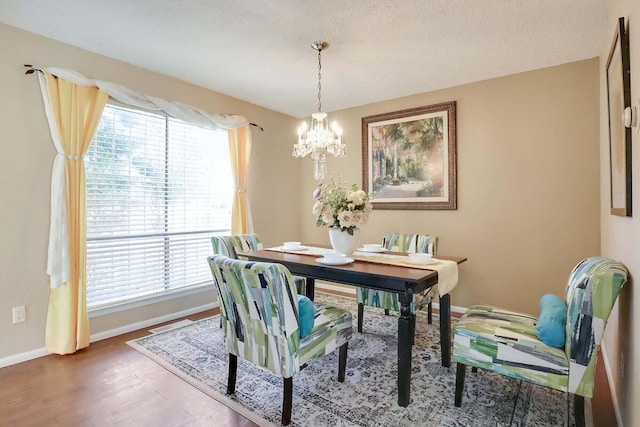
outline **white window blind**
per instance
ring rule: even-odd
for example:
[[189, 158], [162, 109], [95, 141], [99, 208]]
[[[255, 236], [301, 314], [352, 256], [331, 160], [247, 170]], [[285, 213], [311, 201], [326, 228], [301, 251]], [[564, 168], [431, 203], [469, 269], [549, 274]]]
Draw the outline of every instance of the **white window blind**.
[[87, 183], [87, 301], [89, 309], [111, 305], [205, 284], [211, 281], [211, 273], [205, 259], [212, 253], [210, 238], [213, 234], [229, 233], [231, 222], [231, 205], [234, 185], [230, 164], [227, 132], [207, 130], [156, 114], [107, 104], [96, 134], [85, 158]]

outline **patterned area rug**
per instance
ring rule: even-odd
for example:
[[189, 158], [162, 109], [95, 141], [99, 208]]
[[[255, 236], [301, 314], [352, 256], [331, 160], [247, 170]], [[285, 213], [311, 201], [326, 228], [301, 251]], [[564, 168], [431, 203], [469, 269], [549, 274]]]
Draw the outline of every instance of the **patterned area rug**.
[[[397, 406], [397, 373], [397, 315], [385, 316], [381, 309], [365, 308], [363, 334], [355, 332], [357, 307], [353, 299], [317, 293], [316, 301], [349, 309], [354, 315], [354, 334], [349, 344], [346, 379], [344, 383], [337, 383], [338, 354], [329, 355], [311, 364], [293, 377], [294, 393], [291, 426], [480, 426], [527, 426], [575, 426], [571, 400], [563, 393], [480, 370], [473, 374], [468, 367], [462, 408], [454, 407], [455, 364], [450, 368], [443, 368], [440, 363], [438, 320], [435, 315], [433, 325], [428, 325], [426, 316], [419, 315], [412, 362], [411, 403], [407, 408]], [[280, 425], [283, 383], [282, 378], [252, 364], [239, 360], [235, 396], [226, 396], [227, 356], [218, 316], [164, 332], [155, 334], [129, 342], [131, 346], [214, 398], [226, 404], [260, 425]]]

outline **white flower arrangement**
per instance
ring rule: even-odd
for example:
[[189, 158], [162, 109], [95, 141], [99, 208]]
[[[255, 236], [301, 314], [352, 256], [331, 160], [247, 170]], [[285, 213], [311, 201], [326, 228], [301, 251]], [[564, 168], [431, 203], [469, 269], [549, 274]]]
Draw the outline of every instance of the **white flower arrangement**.
[[314, 190], [313, 195], [315, 202], [312, 209], [313, 215], [317, 218], [316, 226], [326, 226], [330, 228], [338, 228], [352, 235], [354, 229], [364, 224], [368, 221], [372, 206], [369, 195], [354, 184], [350, 191], [347, 190], [339, 177], [332, 175], [329, 182], [321, 184]]

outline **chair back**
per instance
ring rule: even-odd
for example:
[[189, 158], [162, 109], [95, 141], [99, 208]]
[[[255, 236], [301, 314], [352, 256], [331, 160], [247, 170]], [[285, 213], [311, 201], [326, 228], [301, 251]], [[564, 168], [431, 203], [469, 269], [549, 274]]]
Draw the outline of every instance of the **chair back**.
[[262, 244], [257, 234], [253, 233], [247, 234], [228, 235], [214, 236], [211, 239], [214, 254], [221, 254], [231, 258], [237, 258], [237, 251], [246, 251], [262, 249]]
[[569, 377], [569, 392], [588, 397], [592, 397], [597, 357], [605, 327], [613, 306], [621, 289], [628, 277], [628, 271], [624, 265], [612, 259], [601, 257], [593, 257], [581, 261], [573, 270], [567, 283], [565, 301], [568, 307], [567, 316], [565, 351], [570, 362]]
[[293, 278], [288, 270], [281, 264], [253, 262], [232, 259], [223, 255], [215, 255], [208, 258], [220, 302], [222, 322], [228, 352], [270, 370], [287, 379], [300, 370], [299, 355], [299, 323], [298, 300]]
[[437, 242], [438, 238], [436, 236], [426, 235], [410, 234], [392, 233], [384, 236], [382, 246], [391, 251], [411, 253], [429, 253], [433, 255], [437, 255]]

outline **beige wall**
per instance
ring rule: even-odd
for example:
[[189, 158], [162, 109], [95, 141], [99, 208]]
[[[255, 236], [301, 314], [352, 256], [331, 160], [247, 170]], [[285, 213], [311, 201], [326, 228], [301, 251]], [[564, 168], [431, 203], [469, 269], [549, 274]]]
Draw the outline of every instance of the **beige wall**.
[[[241, 114], [264, 128], [264, 132], [253, 129], [253, 168], [249, 178], [249, 194], [254, 207], [254, 224], [265, 242], [273, 244], [284, 236], [297, 237], [298, 211], [294, 202], [298, 200], [299, 188], [298, 180], [300, 164], [290, 153], [297, 124], [290, 117], [167, 77], [4, 25], [0, 23], [0, 125], [2, 166], [0, 172], [0, 358], [41, 349], [44, 345], [44, 327], [48, 297], [48, 277], [46, 273], [46, 261], [49, 221], [50, 175], [55, 152], [46, 121], [37, 76], [24, 76], [24, 64], [70, 68], [90, 77], [119, 83], [139, 92], [192, 104], [212, 112]], [[213, 300], [213, 292], [194, 296], [91, 319], [91, 333], [95, 334], [205, 304]], [[27, 323], [12, 325], [11, 307], [27, 305]], [[272, 215], [277, 210], [277, 221]]]
[[[460, 281], [452, 296], [452, 304], [465, 307], [480, 301], [534, 313], [538, 312], [537, 302], [544, 293], [562, 294], [571, 268], [583, 258], [599, 254], [598, 85], [598, 59], [588, 60], [344, 110], [330, 114], [343, 126], [348, 148], [348, 157], [329, 160], [328, 169], [339, 172], [347, 182], [361, 183], [361, 117], [447, 101], [457, 101], [458, 210], [445, 211], [373, 211], [370, 221], [362, 230], [364, 242], [377, 242], [385, 232], [429, 232], [439, 236], [439, 254], [467, 256], [469, 260], [460, 266]], [[303, 241], [328, 241], [326, 229], [316, 227], [311, 212], [311, 193], [314, 186], [310, 164], [304, 164], [301, 204], [304, 208], [301, 221]]]
[[[613, 0], [610, 5], [606, 28], [603, 33], [600, 51], [600, 178], [601, 205], [601, 251], [602, 255], [619, 259], [629, 268], [632, 278], [640, 274], [640, 172], [640, 135], [637, 128], [632, 131], [632, 192], [633, 218], [610, 216], [609, 146], [607, 93], [605, 67], [619, 17], [626, 17], [629, 24], [629, 32], [632, 104], [637, 106], [640, 95], [640, 28], [637, 24], [640, 20], [640, 3], [636, 0]], [[619, 423], [627, 427], [640, 425], [640, 337], [640, 293], [634, 290], [633, 279], [620, 294], [618, 303], [613, 312], [605, 336], [605, 355], [609, 368]]]

